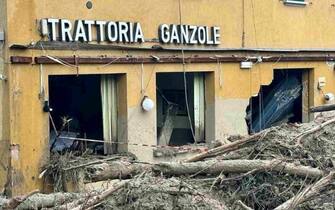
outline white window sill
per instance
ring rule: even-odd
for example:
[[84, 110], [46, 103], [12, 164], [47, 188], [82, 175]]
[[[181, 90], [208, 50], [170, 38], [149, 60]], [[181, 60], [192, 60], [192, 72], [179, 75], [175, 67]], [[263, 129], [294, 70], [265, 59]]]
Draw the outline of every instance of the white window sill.
[[291, 0], [284, 0], [284, 4], [287, 5], [294, 5], [301, 6], [305, 6], [309, 3], [306, 2], [303, 2]]

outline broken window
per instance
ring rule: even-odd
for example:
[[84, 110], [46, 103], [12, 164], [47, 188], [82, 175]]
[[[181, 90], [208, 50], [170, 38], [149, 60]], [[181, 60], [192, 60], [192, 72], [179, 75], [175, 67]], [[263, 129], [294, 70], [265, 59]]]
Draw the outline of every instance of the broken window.
[[[161, 145], [183, 145], [198, 142], [203, 142], [205, 138], [205, 90], [204, 73], [186, 73], [186, 84], [184, 80], [184, 73], [159, 73], [157, 76], [157, 122], [158, 144]], [[186, 89], [186, 95], [185, 92], [185, 87]]]
[[50, 119], [51, 123], [50, 130], [50, 146], [52, 151], [77, 150], [82, 151], [90, 149], [97, 154], [110, 154], [116, 151], [116, 145], [111, 142], [117, 140], [117, 88], [115, 76], [111, 75], [81, 75], [79, 76], [49, 76], [49, 103], [52, 110]]
[[250, 99], [250, 104], [247, 109], [247, 116], [246, 118], [250, 133], [254, 133], [273, 126], [283, 123], [289, 123], [302, 122], [303, 114], [303, 92], [309, 92], [306, 89], [307, 86], [303, 85], [303, 70], [274, 70], [274, 78], [271, 84], [267, 86], [262, 86], [258, 95]]

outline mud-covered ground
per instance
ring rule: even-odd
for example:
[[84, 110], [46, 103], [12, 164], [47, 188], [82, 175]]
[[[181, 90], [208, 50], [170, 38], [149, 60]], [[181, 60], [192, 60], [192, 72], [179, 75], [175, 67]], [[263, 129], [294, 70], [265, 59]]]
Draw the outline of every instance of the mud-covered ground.
[[[149, 170], [127, 178], [128, 182], [125, 186], [115, 192], [94, 207], [96, 209], [153, 209], [161, 210], [184, 209], [238, 209], [273, 209], [296, 195], [308, 186], [316, 182], [313, 178], [291, 175], [281, 172], [275, 172], [270, 170], [256, 171], [242, 174], [222, 173], [218, 176], [210, 175], [204, 175], [166, 176]], [[286, 124], [268, 129], [265, 136], [234, 151], [209, 158], [219, 160], [246, 159], [271, 160], [275, 159], [320, 169], [326, 174], [335, 170], [335, 123], [330, 124], [312, 133], [305, 136], [298, 142], [298, 137], [309, 130], [318, 127], [323, 123], [332, 119], [332, 117], [323, 116], [316, 118], [315, 122], [304, 124]], [[70, 180], [75, 182], [81, 179], [80, 175], [89, 171], [81, 167], [66, 174], [63, 169], [95, 161], [100, 158], [87, 156], [75, 157], [68, 155], [57, 155], [47, 168], [46, 177], [53, 182], [57, 191], [64, 191], [64, 183]], [[312, 209], [327, 210], [335, 209], [335, 181], [323, 189], [318, 195], [299, 205], [295, 209], [308, 210]], [[100, 189], [102, 191], [109, 187], [107, 179]], [[243, 137], [230, 137], [230, 141], [237, 141]], [[89, 178], [88, 172], [85, 176], [86, 182]], [[34, 200], [35, 195], [28, 199]], [[112, 161], [118, 161], [118, 156]], [[122, 157], [125, 158], [134, 159], [134, 157]], [[53, 207], [57, 209], [57, 205]]]
[[[223, 174], [227, 181], [221, 181], [217, 184], [213, 184], [217, 177], [209, 177], [211, 176], [193, 178], [187, 177], [170, 178], [154, 177], [147, 175], [132, 183], [126, 188], [121, 191], [111, 202], [108, 202], [104, 205], [117, 209], [221, 209], [225, 207], [228, 209], [237, 209], [241, 208], [237, 201], [241, 201], [252, 209], [273, 209], [282, 203], [294, 196], [305, 187], [315, 182], [315, 180], [268, 171], [268, 172], [255, 173], [239, 178], [240, 174]], [[319, 125], [332, 118], [324, 117], [318, 117], [315, 122], [304, 124], [287, 124], [272, 128], [262, 141], [255, 142], [242, 149], [221, 156], [213, 157], [217, 159], [280, 159], [284, 161], [315, 167], [326, 171], [330, 171], [334, 170], [335, 162], [335, 124], [329, 125], [312, 134], [308, 135], [302, 139], [300, 147], [297, 141], [297, 137], [306, 131]], [[299, 206], [299, 209], [335, 209], [335, 181], [334, 184], [314, 199]], [[176, 191], [181, 193], [172, 193]], [[237, 179], [229, 179], [235, 177]]]
[[[180, 177], [165, 177], [154, 175], [148, 173], [136, 178], [125, 188], [120, 191], [103, 204], [103, 208], [120, 209], [243, 209], [239, 203], [241, 201], [250, 208], [255, 209], [273, 209], [294, 196], [307, 186], [313, 184], [316, 180], [269, 171], [264, 172], [256, 172], [245, 176], [240, 174], [222, 174], [223, 179], [217, 182], [218, 178], [211, 176], [194, 177], [190, 176]], [[306, 124], [287, 124], [272, 128], [270, 128], [268, 133], [263, 140], [252, 143], [246, 147], [220, 156], [212, 157], [218, 159], [262, 159], [266, 160], [279, 159], [285, 161], [321, 169], [325, 171], [330, 171], [334, 170], [335, 160], [335, 124], [331, 124], [312, 134], [308, 135], [300, 141], [301, 146], [297, 141], [297, 137], [306, 131], [311, 129], [330, 119], [326, 117], [318, 118], [315, 122]], [[335, 209], [335, 182], [318, 196], [309, 201], [299, 205], [298, 209], [321, 209], [326, 210]]]

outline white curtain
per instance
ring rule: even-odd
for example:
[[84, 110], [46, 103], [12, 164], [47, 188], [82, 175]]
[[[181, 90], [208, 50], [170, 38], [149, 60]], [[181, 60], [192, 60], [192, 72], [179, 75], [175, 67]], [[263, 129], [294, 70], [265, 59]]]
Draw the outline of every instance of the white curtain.
[[112, 142], [116, 142], [117, 140], [117, 86], [115, 76], [111, 75], [102, 75], [101, 78], [101, 100], [102, 104], [103, 126], [103, 137], [105, 142], [104, 147], [104, 153], [107, 154], [112, 154], [116, 149], [117, 144], [112, 144]]
[[195, 134], [196, 142], [200, 142], [204, 140], [205, 138], [205, 81], [204, 74], [202, 73], [195, 73], [194, 76], [194, 118], [195, 130], [194, 128]]

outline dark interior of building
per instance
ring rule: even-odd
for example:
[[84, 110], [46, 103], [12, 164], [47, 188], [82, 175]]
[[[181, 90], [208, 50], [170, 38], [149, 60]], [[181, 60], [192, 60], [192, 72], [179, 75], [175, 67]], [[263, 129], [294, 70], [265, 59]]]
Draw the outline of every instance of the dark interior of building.
[[283, 123], [289, 123], [302, 122], [302, 112], [303, 107], [302, 96], [303, 89], [302, 80], [302, 70], [274, 70], [274, 78], [271, 84], [267, 86], [262, 86], [258, 95], [250, 99], [250, 104], [247, 109], [247, 115], [246, 119], [249, 129], [249, 133], [254, 133], [273, 126]]
[[[102, 111], [100, 87], [100, 75], [82, 75], [78, 76], [49, 76], [49, 103], [52, 110], [51, 115], [55, 126], [58, 132], [60, 132], [62, 136], [66, 136], [93, 139], [103, 139], [103, 130]], [[51, 121], [50, 123], [51, 142], [55, 132]], [[89, 145], [97, 149], [97, 143]], [[70, 141], [65, 144], [72, 147], [74, 145], [70, 145], [71, 140], [67, 140]], [[66, 139], [62, 141], [67, 141]]]
[[[183, 73], [158, 73], [156, 79], [157, 83], [157, 126], [158, 140], [163, 139], [162, 141], [165, 141], [165, 144], [172, 145], [182, 145], [189, 144], [194, 142], [188, 117], [186, 102], [184, 83], [184, 77]], [[188, 101], [190, 117], [193, 123], [194, 120], [193, 85], [193, 81], [194, 75], [187, 72], [186, 78]]]

